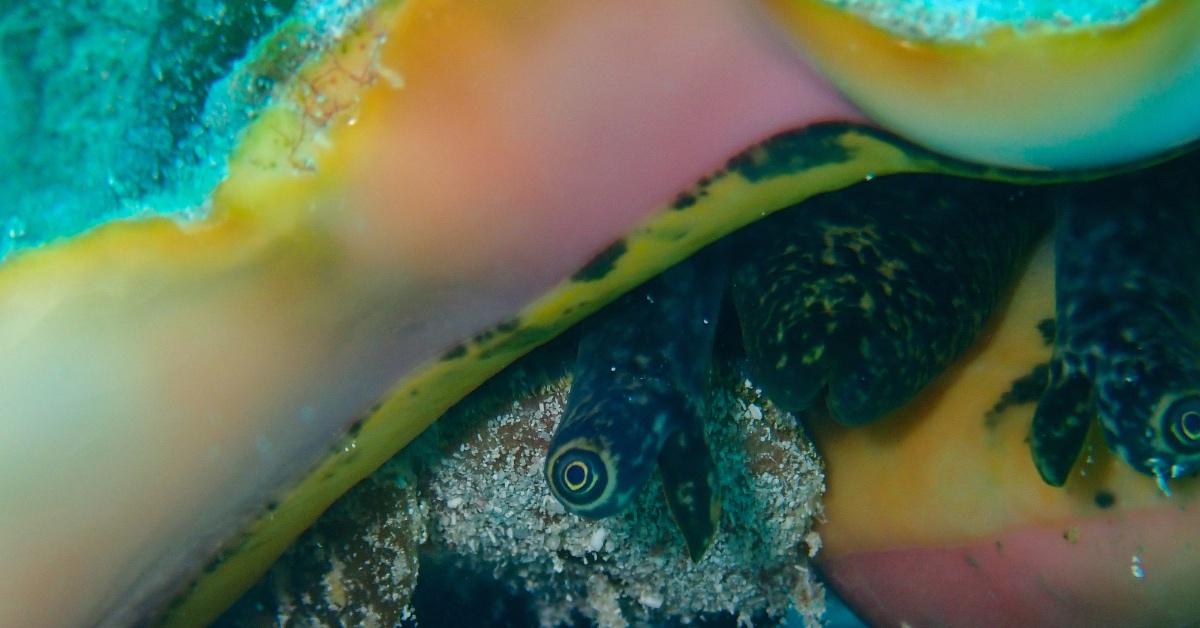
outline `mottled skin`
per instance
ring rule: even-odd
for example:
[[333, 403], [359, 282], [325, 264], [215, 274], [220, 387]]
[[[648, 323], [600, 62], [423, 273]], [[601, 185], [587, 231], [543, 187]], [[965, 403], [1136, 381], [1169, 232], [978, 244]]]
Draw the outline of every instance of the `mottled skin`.
[[699, 560], [715, 534], [720, 507], [714, 465], [706, 447], [703, 425], [708, 371], [726, 271], [719, 251], [708, 251], [660, 275], [598, 315], [590, 330], [582, 336], [566, 411], [550, 445], [544, 473], [554, 494], [571, 512], [590, 517], [605, 517], [625, 509], [656, 468], [661, 466], [665, 497], [694, 558]]
[[1194, 155], [1157, 169], [1070, 189], [1060, 213], [1056, 255], [1056, 334], [1047, 390], [1035, 413], [1030, 441], [1040, 474], [1049, 484], [1062, 485], [1078, 457], [1093, 419], [1098, 418], [1109, 446], [1137, 470], [1165, 480], [1200, 470], [1200, 269], [1197, 261], [1200, 233], [1200, 185], [1195, 176], [1200, 160]]
[[730, 287], [751, 372], [773, 401], [787, 409], [802, 410], [828, 385], [830, 406], [839, 421], [856, 424], [871, 421], [904, 403], [959, 355], [979, 333], [1024, 259], [1052, 221], [1052, 212], [1039, 193], [1015, 187], [958, 180], [942, 176], [895, 176], [811, 200], [772, 217], [661, 275], [606, 310], [582, 337], [567, 410], [551, 444], [545, 472], [553, 492], [568, 509], [585, 516], [604, 517], [625, 509], [657, 465], [673, 512], [694, 558], [698, 558], [715, 533], [719, 507], [714, 465], [703, 443], [704, 398], [715, 324], [726, 285], [727, 268], [732, 268]]
[[754, 378], [776, 403], [789, 410], [804, 410], [823, 389], [833, 418], [850, 425], [868, 423], [906, 402], [968, 347], [1002, 298], [1018, 268], [1053, 219], [1040, 191], [933, 176], [881, 178], [842, 193], [819, 196], [795, 211], [753, 227], [749, 235], [751, 259], [734, 273], [733, 293]]

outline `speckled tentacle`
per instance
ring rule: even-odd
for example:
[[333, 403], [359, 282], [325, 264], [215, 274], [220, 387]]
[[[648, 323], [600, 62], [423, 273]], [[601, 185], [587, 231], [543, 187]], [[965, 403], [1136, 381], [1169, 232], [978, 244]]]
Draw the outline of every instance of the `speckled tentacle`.
[[685, 539], [689, 555], [695, 562], [700, 560], [716, 535], [721, 509], [719, 485], [716, 466], [708, 450], [701, 414], [686, 414], [680, 428], [668, 438], [659, 457], [659, 469], [663, 484], [664, 495], [672, 516]]
[[592, 518], [613, 515], [628, 506], [659, 463], [665, 444], [672, 443], [663, 462], [673, 467], [664, 477], [673, 511], [690, 544], [706, 545], [713, 523], [708, 510], [684, 503], [708, 490], [715, 500], [715, 485], [709, 486], [712, 463], [704, 443], [702, 428], [709, 366], [717, 315], [726, 282], [725, 261], [719, 251], [709, 251], [681, 264], [629, 294], [600, 315], [604, 317], [581, 340], [566, 412], [552, 439], [545, 472], [553, 493], [569, 510]]
[[[1200, 467], [1200, 360], [1200, 206], [1199, 158], [1195, 156], [1154, 172], [1135, 174], [1075, 189], [1060, 215], [1056, 267], [1057, 329], [1054, 354], [1075, 363], [1094, 389], [1096, 410], [1108, 444], [1136, 469], [1163, 479], [1193, 472]], [[1045, 423], [1070, 420], [1051, 393], [1039, 404], [1038, 417]]]
[[751, 258], [734, 272], [733, 293], [748, 357], [758, 382], [777, 404], [792, 410], [804, 408], [827, 386], [829, 407], [835, 419], [847, 424], [864, 424], [905, 403], [968, 347], [1002, 297], [1019, 266], [1053, 219], [1040, 191], [923, 175], [880, 178], [837, 194], [821, 196], [755, 225], [747, 240]]
[[1049, 485], [1060, 486], [1064, 484], [1071, 469], [1083, 448], [1088, 430], [1096, 414], [1092, 385], [1086, 374], [1084, 366], [1072, 355], [1056, 355], [1052, 357], [1045, 392], [1040, 400], [1032, 422], [1030, 442], [1035, 464], [1040, 475]]

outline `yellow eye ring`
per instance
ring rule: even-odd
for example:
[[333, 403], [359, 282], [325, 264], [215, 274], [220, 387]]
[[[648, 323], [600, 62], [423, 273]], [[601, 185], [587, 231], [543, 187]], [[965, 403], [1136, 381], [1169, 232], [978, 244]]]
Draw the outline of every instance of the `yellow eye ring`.
[[1180, 420], [1180, 430], [1189, 438], [1196, 439], [1200, 439], [1200, 412], [1196, 412], [1193, 408], [1193, 411], [1184, 412]]
[[1178, 438], [1186, 442], [1191, 441], [1200, 440], [1200, 412], [1193, 410], [1188, 410], [1182, 414], [1178, 420], [1173, 424], [1173, 430]]
[[574, 460], [567, 464], [563, 469], [561, 475], [562, 482], [564, 486], [571, 491], [576, 492], [585, 490], [595, 483], [596, 479], [594, 475], [586, 464], [579, 460]]
[[1165, 433], [1167, 443], [1177, 450], [1193, 454], [1200, 450], [1200, 396], [1194, 394], [1170, 400], [1161, 415], [1161, 430]]
[[589, 516], [598, 508], [604, 508], [611, 497], [613, 486], [611, 485], [610, 464], [604, 451], [599, 451], [591, 444], [582, 444], [578, 441], [569, 443], [547, 458], [545, 476], [555, 497], [571, 512]]

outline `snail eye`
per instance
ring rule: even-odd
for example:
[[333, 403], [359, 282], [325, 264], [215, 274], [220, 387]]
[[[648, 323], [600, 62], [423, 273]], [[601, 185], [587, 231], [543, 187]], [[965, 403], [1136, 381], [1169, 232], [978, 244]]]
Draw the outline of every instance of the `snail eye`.
[[562, 479], [564, 486], [571, 491], [579, 491], [585, 488], [588, 481], [592, 475], [589, 470], [586, 464], [578, 460], [573, 460], [563, 468]]
[[557, 496], [568, 505], [582, 508], [591, 507], [603, 495], [608, 482], [607, 469], [602, 458], [597, 452], [586, 449], [572, 448], [555, 457], [550, 477]]
[[1200, 451], [1200, 397], [1191, 396], [1178, 400], [1170, 406], [1164, 416], [1164, 431], [1169, 435], [1168, 439], [1175, 448], [1190, 451]]

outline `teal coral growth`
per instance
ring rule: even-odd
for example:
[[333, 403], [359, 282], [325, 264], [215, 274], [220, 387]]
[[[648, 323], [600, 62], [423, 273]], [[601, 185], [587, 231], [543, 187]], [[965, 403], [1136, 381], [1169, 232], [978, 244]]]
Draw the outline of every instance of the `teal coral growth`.
[[208, 194], [224, 175], [227, 157], [240, 131], [270, 99], [274, 82], [292, 71], [368, 3], [364, 0], [344, 1], [335, 10], [314, 0], [255, 0], [244, 2], [217, 0], [105, 0], [101, 2], [56, 1], [0, 3], [0, 145], [0, 188], [9, 193], [0, 209], [0, 261], [18, 250], [79, 233], [109, 221], [163, 213], [186, 218], [199, 214]]

